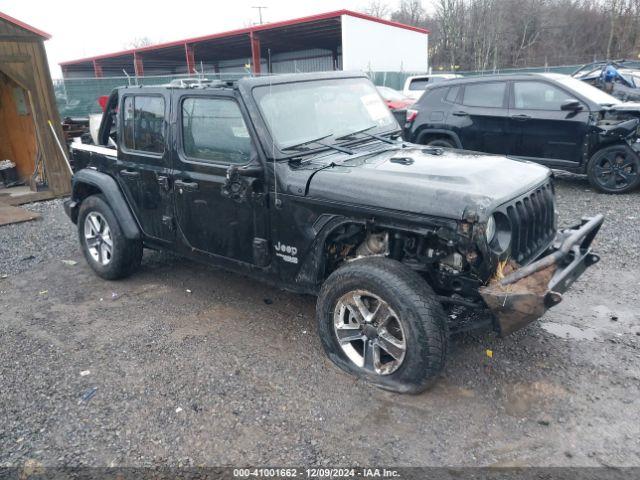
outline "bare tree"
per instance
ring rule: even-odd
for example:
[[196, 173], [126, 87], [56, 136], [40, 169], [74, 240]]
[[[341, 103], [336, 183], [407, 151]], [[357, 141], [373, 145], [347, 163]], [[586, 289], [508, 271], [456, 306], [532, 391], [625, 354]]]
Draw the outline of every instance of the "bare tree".
[[383, 0], [371, 0], [368, 5], [364, 8], [363, 12], [374, 17], [383, 18], [388, 18], [392, 12], [392, 8], [388, 3]]
[[128, 49], [132, 49], [144, 47], [152, 45], [153, 45], [154, 42], [148, 37], [145, 36], [141, 37], [136, 37], [124, 45], [124, 48]]

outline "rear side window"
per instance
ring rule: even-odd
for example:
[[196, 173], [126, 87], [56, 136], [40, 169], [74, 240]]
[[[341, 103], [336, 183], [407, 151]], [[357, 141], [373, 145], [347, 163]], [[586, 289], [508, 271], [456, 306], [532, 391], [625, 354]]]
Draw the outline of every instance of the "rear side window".
[[426, 79], [412, 79], [409, 85], [409, 90], [416, 91], [425, 90], [429, 83], [429, 78], [424, 78]]
[[506, 89], [506, 82], [493, 82], [491, 83], [482, 83], [466, 85], [464, 89], [463, 101], [462, 103], [467, 106], [486, 107], [491, 107], [496, 108], [503, 107], [504, 96]]
[[449, 89], [445, 98], [446, 101], [451, 103], [455, 103], [457, 99], [459, 93], [460, 87], [456, 86], [449, 88]]
[[164, 125], [164, 114], [165, 106], [163, 97], [155, 96], [134, 95], [125, 97], [124, 101], [123, 124], [123, 141], [124, 145], [127, 149], [152, 153], [163, 153], [165, 144]]
[[218, 163], [233, 164], [245, 164], [249, 162], [251, 151], [251, 139], [239, 107], [235, 101], [227, 99], [203, 98], [186, 98], [182, 104], [182, 118], [183, 148], [186, 156], [191, 158]]

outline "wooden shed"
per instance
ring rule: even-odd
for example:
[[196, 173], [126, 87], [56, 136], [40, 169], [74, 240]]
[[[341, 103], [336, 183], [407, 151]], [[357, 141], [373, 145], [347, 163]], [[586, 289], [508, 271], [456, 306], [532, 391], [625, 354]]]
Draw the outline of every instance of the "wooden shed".
[[[22, 191], [27, 190], [26, 200], [44, 199], [68, 194], [70, 189], [70, 169], [57, 141], [64, 145], [63, 135], [44, 44], [50, 35], [0, 12], [0, 161], [9, 160], [16, 165], [18, 183], [23, 183]], [[9, 189], [0, 189], [0, 194], [6, 196]]]

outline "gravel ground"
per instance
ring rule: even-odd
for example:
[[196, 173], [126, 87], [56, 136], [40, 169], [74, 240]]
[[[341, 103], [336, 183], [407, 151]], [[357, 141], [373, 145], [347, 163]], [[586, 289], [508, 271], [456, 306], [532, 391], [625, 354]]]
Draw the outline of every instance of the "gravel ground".
[[77, 237], [74, 226], [68, 219], [64, 212], [61, 198], [50, 201], [42, 202], [21, 206], [26, 209], [42, 214], [41, 218], [35, 221], [8, 225], [0, 227], [0, 275], [16, 274], [27, 270], [45, 261], [52, 259], [60, 259], [77, 252]]
[[[44, 212], [44, 219], [0, 229], [0, 271], [9, 277], [0, 281], [0, 464], [123, 466], [170, 465], [482, 465], [505, 466], [546, 465], [640, 465], [640, 270], [637, 251], [640, 193], [618, 197], [593, 193], [583, 178], [563, 175], [557, 182], [561, 222], [567, 223], [585, 213], [604, 212], [608, 217], [596, 244], [603, 261], [588, 271], [557, 307], [526, 329], [502, 340], [489, 332], [459, 335], [453, 339], [447, 367], [436, 387], [418, 396], [396, 395], [373, 388], [339, 371], [326, 359], [316, 335], [313, 298], [286, 293], [245, 278], [158, 254], [146, 254], [140, 273], [120, 282], [103, 282], [90, 271], [78, 251], [75, 232], [57, 202], [29, 206]], [[77, 265], [63, 264], [62, 259], [77, 259]]]

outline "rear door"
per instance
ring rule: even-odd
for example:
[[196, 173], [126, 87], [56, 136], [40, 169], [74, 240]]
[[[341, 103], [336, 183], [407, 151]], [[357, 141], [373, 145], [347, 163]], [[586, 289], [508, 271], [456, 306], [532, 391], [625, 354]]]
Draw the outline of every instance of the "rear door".
[[510, 148], [511, 139], [507, 137], [507, 117], [508, 113], [507, 102], [507, 83], [503, 81], [467, 83], [457, 97], [456, 104], [451, 107], [447, 116], [447, 124], [458, 136], [464, 149], [499, 154], [507, 154]]
[[226, 192], [228, 167], [260, 164], [244, 107], [228, 92], [177, 92], [175, 100], [175, 130], [178, 139], [174, 156], [175, 181], [174, 185], [176, 218], [181, 234], [190, 249], [251, 264], [264, 265], [268, 255], [266, 250], [268, 219], [262, 179], [242, 177], [236, 185], [238, 195], [230, 197]]
[[169, 242], [174, 238], [172, 194], [170, 187], [170, 153], [167, 147], [169, 131], [167, 119], [170, 111], [170, 97], [165, 89], [145, 89], [143, 94], [125, 90], [119, 101], [119, 113], [120, 131], [118, 160], [114, 174], [145, 235], [152, 239]]
[[533, 80], [512, 81], [509, 109], [509, 133], [516, 138], [512, 154], [516, 156], [530, 159], [551, 165], [565, 166], [581, 161], [584, 141], [588, 129], [589, 109], [584, 103], [581, 111], [561, 111], [561, 104], [567, 100], [576, 100], [575, 96], [561, 88], [548, 82]]

